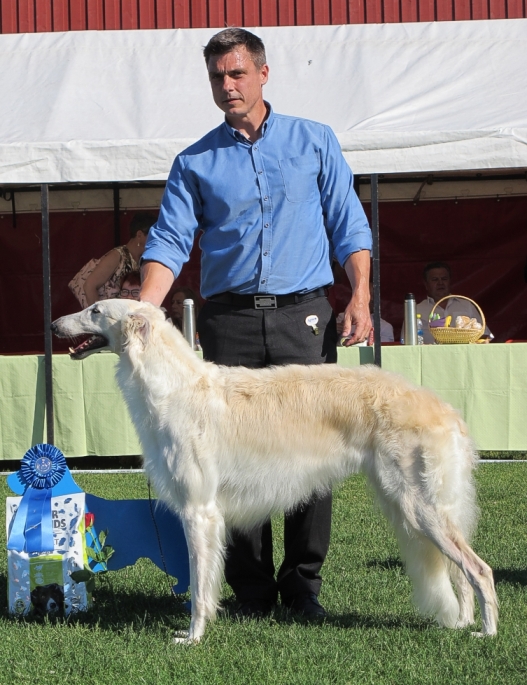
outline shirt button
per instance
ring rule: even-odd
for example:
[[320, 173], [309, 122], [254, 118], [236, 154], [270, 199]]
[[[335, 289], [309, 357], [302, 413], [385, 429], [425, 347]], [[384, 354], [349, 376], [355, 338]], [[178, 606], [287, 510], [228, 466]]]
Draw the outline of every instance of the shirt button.
[[267, 201], [268, 200], [268, 196], [265, 196], [264, 199], [264, 201]]
[[267, 250], [265, 253], [264, 251], [264, 256], [269, 256], [267, 255], [269, 254]]
[[264, 279], [260, 282], [263, 284], [267, 283], [266, 282], [266, 279]]
[[257, 150], [259, 149], [258, 146], [255, 146], [254, 149]]
[[265, 225], [264, 225], [266, 228], [269, 227], [269, 223], [265, 223]]

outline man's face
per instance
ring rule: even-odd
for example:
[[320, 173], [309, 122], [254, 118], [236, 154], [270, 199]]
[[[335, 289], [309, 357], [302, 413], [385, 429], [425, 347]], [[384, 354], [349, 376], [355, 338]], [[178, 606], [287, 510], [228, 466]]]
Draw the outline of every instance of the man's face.
[[425, 282], [425, 286], [428, 296], [432, 298], [434, 302], [438, 302], [442, 298], [450, 294], [450, 277], [446, 268], [436, 268], [428, 271]]
[[209, 60], [208, 65], [209, 78], [215, 103], [225, 114], [230, 123], [235, 123], [236, 119], [247, 117], [256, 106], [263, 104], [262, 87], [267, 81], [269, 69], [267, 65], [257, 68], [245, 46], [239, 46], [230, 52], [220, 56], [212, 56]]

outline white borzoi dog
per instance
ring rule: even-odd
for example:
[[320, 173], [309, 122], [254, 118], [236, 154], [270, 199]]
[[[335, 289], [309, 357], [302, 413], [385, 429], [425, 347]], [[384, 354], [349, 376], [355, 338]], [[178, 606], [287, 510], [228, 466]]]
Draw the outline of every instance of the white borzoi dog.
[[468, 542], [475, 528], [477, 513], [473, 475], [477, 455], [465, 425], [455, 410], [426, 389], [415, 387], [401, 377], [369, 365], [348, 369], [336, 365], [286, 366], [254, 370], [241, 367], [224, 368], [201, 360], [158, 307], [129, 300], [110, 299], [95, 304], [81, 312], [56, 320], [51, 329], [60, 337], [93, 336], [70, 352], [78, 360], [97, 350], [108, 348], [120, 356], [117, 377], [142, 444], [145, 469], [159, 496], [182, 518], [190, 555], [192, 614], [189, 633], [179, 641], [197, 642], [203, 634], [207, 620], [215, 618], [223, 573], [226, 527], [247, 530], [276, 513], [289, 510], [351, 474], [364, 471], [397, 537], [408, 574], [413, 582], [415, 602], [422, 613], [434, 616], [440, 625], [459, 628], [474, 623], [474, 590], [482, 613], [482, 635], [496, 634], [498, 609], [491, 568], [474, 553]]

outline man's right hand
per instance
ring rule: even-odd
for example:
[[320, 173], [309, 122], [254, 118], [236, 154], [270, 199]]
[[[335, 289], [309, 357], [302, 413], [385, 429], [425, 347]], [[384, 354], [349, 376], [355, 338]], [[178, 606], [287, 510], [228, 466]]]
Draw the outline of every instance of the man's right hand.
[[174, 277], [173, 273], [169, 268], [158, 262], [152, 261], [146, 261], [141, 267], [141, 279], [142, 283], [139, 301], [149, 302], [157, 306], [161, 306], [174, 281]]

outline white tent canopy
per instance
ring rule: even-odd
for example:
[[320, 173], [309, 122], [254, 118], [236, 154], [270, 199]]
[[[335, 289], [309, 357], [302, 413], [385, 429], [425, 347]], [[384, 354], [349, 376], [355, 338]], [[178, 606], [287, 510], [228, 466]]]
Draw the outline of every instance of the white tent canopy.
[[[385, 173], [527, 167], [527, 19], [510, 20], [369, 25], [260, 28], [252, 29], [265, 41], [271, 72], [264, 94], [276, 111], [317, 120], [332, 126], [355, 173]], [[165, 180], [175, 155], [222, 121], [222, 114], [213, 103], [201, 50], [216, 29], [177, 30], [44, 33], [0, 36], [0, 182], [13, 184]]]

